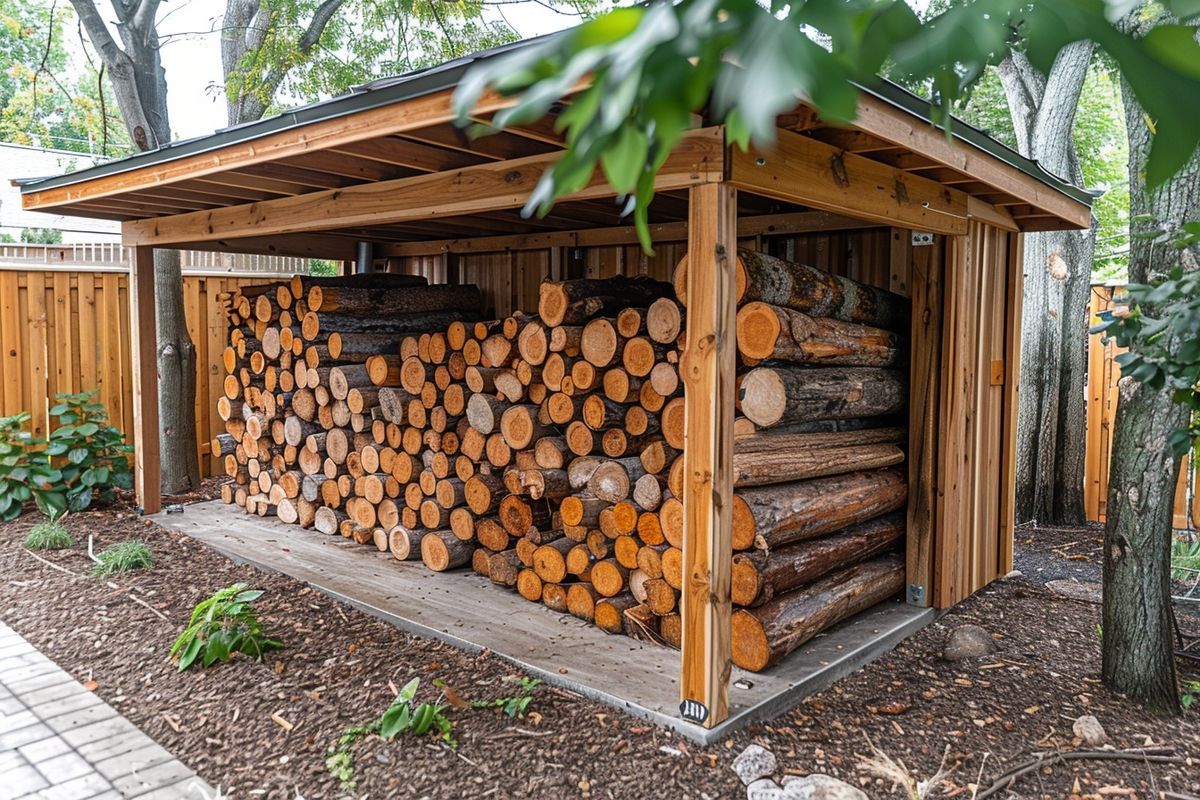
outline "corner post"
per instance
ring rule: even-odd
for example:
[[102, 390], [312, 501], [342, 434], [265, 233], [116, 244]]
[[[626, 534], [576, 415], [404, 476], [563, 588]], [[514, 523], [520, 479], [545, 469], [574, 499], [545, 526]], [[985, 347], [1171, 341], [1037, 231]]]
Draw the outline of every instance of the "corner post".
[[145, 515], [161, 511], [158, 389], [154, 267], [154, 249], [149, 246], [135, 246], [133, 254], [129, 284], [133, 386], [133, 432], [135, 459], [134, 485], [138, 503]]
[[725, 183], [695, 185], [690, 189], [686, 297], [688, 330], [680, 369], [685, 392], [684, 509], [681, 669], [681, 717], [711, 729], [728, 717], [728, 687], [731, 669], [732, 461], [735, 383], [736, 253], [736, 189]]

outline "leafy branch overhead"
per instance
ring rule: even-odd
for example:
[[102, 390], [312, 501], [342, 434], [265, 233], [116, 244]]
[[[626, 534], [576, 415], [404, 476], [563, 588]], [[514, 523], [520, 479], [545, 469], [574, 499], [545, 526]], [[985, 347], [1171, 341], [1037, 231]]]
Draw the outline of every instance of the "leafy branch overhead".
[[[1092, 40], [1113, 59], [1156, 127], [1147, 173], [1148, 184], [1156, 187], [1185, 164], [1200, 142], [1193, 115], [1200, 102], [1200, 50], [1194, 25], [1158, 24], [1140, 38], [1127, 34], [1110, 21], [1111, 5], [1099, 0], [976, 0], [959, 4], [922, 22], [902, 0], [773, 0], [768, 10], [753, 0], [657, 0], [645, 6], [619, 8], [575, 28], [481, 64], [468, 73], [455, 96], [456, 111], [463, 124], [486, 89], [517, 98], [515, 104], [497, 114], [487, 130], [476, 126], [477, 133], [530, 123], [570, 98], [555, 124], [565, 136], [566, 151], [530, 196], [524, 213], [545, 215], [557, 200], [585, 187], [598, 166], [615, 192], [627, 196], [644, 247], [649, 247], [648, 211], [657, 172], [698, 113], [726, 126], [727, 138], [739, 147], [772, 144], [776, 117], [806, 100], [831, 124], [854, 121], [860, 86], [873, 82], [886, 65], [893, 75], [931, 83], [940, 122], [989, 65], [998, 63], [1016, 46], [1041, 71], [1048, 72], [1060, 48], [1076, 40]], [[1183, 20], [1200, 14], [1197, 0], [1167, 0], [1167, 10]]]

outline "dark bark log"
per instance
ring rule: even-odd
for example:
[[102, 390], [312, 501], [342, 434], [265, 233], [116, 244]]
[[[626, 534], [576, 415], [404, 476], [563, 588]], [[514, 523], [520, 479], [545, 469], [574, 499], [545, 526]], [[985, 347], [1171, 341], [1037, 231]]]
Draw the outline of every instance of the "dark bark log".
[[776, 664], [787, 655], [822, 631], [897, 594], [903, 588], [905, 571], [904, 561], [898, 556], [889, 555], [839, 571], [812, 585], [781, 596], [758, 608], [736, 610], [732, 619], [733, 661], [738, 667], [757, 672]]
[[895, 413], [904, 409], [907, 403], [907, 386], [903, 374], [898, 371], [863, 367], [818, 368], [782, 367], [758, 367], [745, 376], [738, 390], [743, 414], [758, 426], [765, 427], [816, 420], [869, 417]]
[[777, 596], [819, 579], [827, 574], [881, 554], [893, 548], [904, 536], [905, 522], [903, 513], [892, 513], [850, 527], [831, 535], [806, 541], [769, 552], [757, 551], [736, 554], [733, 560], [731, 597], [736, 606], [760, 606]]

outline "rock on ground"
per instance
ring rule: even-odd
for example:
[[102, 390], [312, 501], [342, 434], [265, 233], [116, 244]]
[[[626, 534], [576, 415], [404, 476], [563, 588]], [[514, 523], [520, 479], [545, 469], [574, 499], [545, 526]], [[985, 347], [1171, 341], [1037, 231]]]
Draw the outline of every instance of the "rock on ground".
[[754, 781], [747, 786], [747, 800], [786, 800], [787, 796], [782, 788], [773, 780], [769, 778], [764, 778]]
[[748, 786], [761, 778], [771, 775], [776, 771], [777, 765], [776, 758], [772, 752], [756, 744], [751, 744], [734, 760], [731, 766], [744, 785]]
[[942, 656], [945, 660], [953, 662], [976, 658], [987, 655], [995, 651], [996, 646], [990, 634], [980, 626], [972, 624], [956, 627], [950, 634], [943, 648]]
[[1073, 734], [1090, 747], [1097, 747], [1104, 744], [1108, 739], [1106, 732], [1097, 718], [1091, 715], [1084, 715], [1077, 718], [1073, 724]]
[[836, 778], [823, 774], [812, 774], [803, 777], [789, 776], [783, 780], [783, 797], [787, 800], [870, 800], [867, 794], [858, 788]]

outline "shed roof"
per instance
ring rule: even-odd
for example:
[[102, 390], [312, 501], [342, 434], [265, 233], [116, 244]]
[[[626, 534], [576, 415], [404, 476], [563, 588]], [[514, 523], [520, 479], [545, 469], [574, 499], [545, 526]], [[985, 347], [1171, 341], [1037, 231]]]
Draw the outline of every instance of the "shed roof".
[[[531, 156], [553, 154], [563, 147], [552, 118], [472, 141], [456, 126], [449, 98], [469, 68], [540, 40], [530, 39], [360, 86], [348, 94], [64, 175], [19, 180], [25, 208], [127, 221], [183, 214]], [[926, 101], [895, 84], [882, 80], [863, 89], [858, 122], [850, 129], [827, 126], [801, 104], [795, 113], [780, 118], [780, 126], [915, 175], [932, 179], [1007, 210], [1024, 230], [1086, 226], [1093, 196], [960, 120], [952, 121], [949, 135], [932, 125], [933, 107]], [[623, 224], [619, 206], [593, 200], [563, 203], [545, 220], [524, 220], [514, 211], [492, 214], [491, 228], [477, 217], [445, 218], [418, 226], [375, 226], [335, 231], [334, 235], [400, 242], [501, 232], [537, 232]], [[652, 222], [675, 222], [686, 218], [684, 198], [663, 191], [651, 211]], [[779, 213], [804, 209], [798, 206], [747, 196], [743, 213]], [[485, 119], [511, 101], [492, 95], [480, 101], [477, 118]]]

